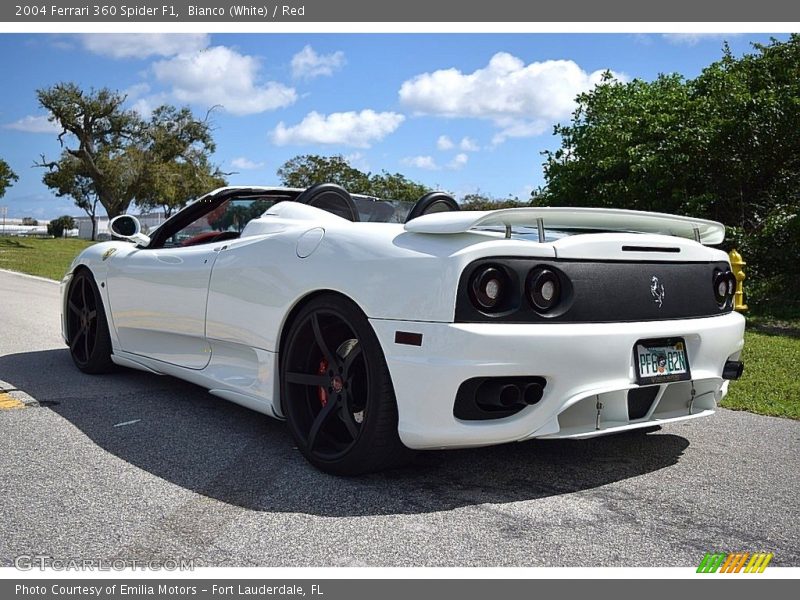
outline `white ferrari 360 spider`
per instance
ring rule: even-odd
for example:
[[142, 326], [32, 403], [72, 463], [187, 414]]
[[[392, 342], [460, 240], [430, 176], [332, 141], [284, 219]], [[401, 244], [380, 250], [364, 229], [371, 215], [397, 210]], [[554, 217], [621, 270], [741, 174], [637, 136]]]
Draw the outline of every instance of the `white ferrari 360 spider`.
[[710, 415], [741, 371], [744, 319], [732, 309], [735, 281], [726, 253], [706, 246], [722, 243], [725, 227], [717, 222], [661, 214], [609, 209], [524, 208], [476, 212], [461, 211], [451, 196], [436, 192], [424, 197], [409, 210], [399, 203], [350, 194], [334, 184], [320, 184], [304, 190], [260, 187], [221, 188], [194, 202], [146, 236], [134, 216], [122, 215], [109, 224], [114, 235], [125, 240], [94, 244], [77, 257], [63, 281], [63, 334], [77, 367], [87, 373], [104, 372], [118, 365], [179, 377], [209, 389], [210, 393], [287, 422], [300, 450], [317, 468], [346, 475], [383, 468], [403, 461], [410, 450], [477, 446], [539, 438], [586, 438]]

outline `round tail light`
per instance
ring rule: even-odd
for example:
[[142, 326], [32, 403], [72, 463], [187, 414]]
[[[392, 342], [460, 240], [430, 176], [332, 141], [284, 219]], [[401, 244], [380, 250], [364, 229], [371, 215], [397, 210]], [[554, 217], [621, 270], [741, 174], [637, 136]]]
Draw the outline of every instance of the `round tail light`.
[[509, 286], [506, 274], [498, 268], [489, 266], [479, 269], [472, 277], [470, 288], [472, 299], [476, 306], [479, 310], [490, 311], [500, 306], [508, 291]]
[[535, 308], [542, 312], [546, 312], [550, 310], [559, 303], [561, 296], [561, 285], [560, 280], [556, 273], [546, 268], [537, 268], [532, 271], [528, 277], [527, 290], [527, 294], [530, 301]]
[[736, 281], [735, 277], [731, 271], [716, 271], [713, 278], [713, 290], [716, 302], [720, 308], [724, 308], [731, 304], [733, 299], [736, 288]]

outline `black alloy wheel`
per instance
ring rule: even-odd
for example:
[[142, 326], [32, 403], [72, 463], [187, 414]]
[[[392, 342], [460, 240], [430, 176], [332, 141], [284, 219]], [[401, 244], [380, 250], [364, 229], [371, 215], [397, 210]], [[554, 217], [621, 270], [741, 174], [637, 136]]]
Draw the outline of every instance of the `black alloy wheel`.
[[367, 319], [357, 307], [341, 296], [328, 294], [313, 299], [299, 311], [288, 331], [281, 361], [281, 394], [284, 412], [298, 448], [313, 465], [327, 472], [350, 475], [382, 469], [405, 462], [410, 453], [400, 441], [397, 429], [397, 407], [390, 378], [380, 345]]
[[111, 342], [101, 297], [91, 273], [86, 270], [80, 270], [71, 280], [67, 297], [66, 314], [67, 338], [71, 356], [76, 366], [83, 372], [93, 374], [107, 372], [113, 369], [114, 365], [111, 359]]

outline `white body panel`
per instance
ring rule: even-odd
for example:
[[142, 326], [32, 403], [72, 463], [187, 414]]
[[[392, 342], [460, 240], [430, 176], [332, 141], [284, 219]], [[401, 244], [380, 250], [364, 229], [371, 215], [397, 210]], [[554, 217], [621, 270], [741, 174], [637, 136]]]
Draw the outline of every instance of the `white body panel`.
[[205, 336], [206, 303], [211, 272], [217, 254], [211, 246], [204, 246], [150, 250], [137, 248], [127, 254], [123, 260], [116, 260], [113, 255], [108, 262], [107, 293], [119, 344], [129, 352], [152, 357], [162, 361], [194, 369], [201, 369], [209, 363], [210, 348]]
[[[461, 324], [403, 323], [381, 320], [371, 321], [384, 349], [397, 396], [404, 402], [398, 402], [400, 435], [405, 445], [415, 448], [466, 447], [521, 440], [533, 437], [589, 436], [605, 433], [608, 427], [629, 426], [623, 391], [636, 387], [632, 351], [638, 339], [678, 336], [685, 338], [698, 400], [693, 412], [713, 411], [723, 394], [721, 368], [728, 358], [737, 357], [743, 343], [744, 318], [735, 312], [725, 316], [665, 322], [587, 324]], [[452, 401], [461, 383], [473, 376], [543, 376], [548, 381], [542, 401], [512, 416], [494, 421], [460, 421], [453, 416]], [[654, 419], [689, 417], [690, 383], [681, 381], [664, 387], [675, 388], [676, 398], [667, 398], [655, 411]], [[394, 333], [398, 328], [423, 334], [423, 345], [419, 347], [393, 344]], [[577, 419], [567, 410], [588, 398], [590, 415], [588, 419]], [[599, 394], [605, 394], [599, 429], [595, 429], [595, 397]], [[648, 419], [633, 425], [646, 426], [655, 424]]]
[[[239, 239], [213, 244], [160, 250], [137, 248], [125, 241], [96, 244], [79, 255], [64, 281], [65, 287], [76, 268], [90, 268], [100, 288], [109, 321], [115, 363], [179, 377], [210, 389], [213, 394], [278, 418], [282, 415], [277, 374], [281, 339], [291, 312], [309, 295], [324, 291], [339, 292], [354, 301], [370, 320], [384, 351], [397, 398], [401, 440], [413, 449], [474, 446], [540, 437], [584, 437], [711, 413], [727, 388], [720, 376], [725, 360], [737, 358], [742, 346], [744, 319], [735, 313], [706, 318], [636, 323], [548, 324], [454, 323], [458, 281], [465, 267], [476, 259], [499, 256], [548, 259], [726, 261], [726, 254], [688, 239], [657, 234], [605, 233], [572, 236], [545, 243], [514, 237], [505, 240], [503, 232], [473, 230], [476, 223], [529, 222], [532, 214], [540, 215], [545, 208], [472, 214], [450, 213], [427, 215], [407, 224], [353, 223], [317, 209], [284, 201], [247, 225]], [[631, 349], [638, 339], [677, 336], [686, 338], [696, 395], [690, 414], [686, 383], [665, 385], [649, 417], [632, 423], [623, 413], [626, 390], [635, 387]], [[543, 400], [513, 416], [493, 421], [460, 421], [453, 416], [453, 402], [458, 387], [466, 378], [481, 376], [545, 376], [547, 383]], [[393, 335], [399, 330], [424, 334], [421, 347], [395, 344]], [[594, 407], [600, 394], [606, 410], [595, 429]], [[647, 227], [665, 224], [661, 214], [639, 220]], [[701, 233], [709, 239], [720, 234], [713, 223]], [[686, 234], [684, 219], [676, 218], [669, 222]], [[647, 251], [623, 250], [624, 245], [648, 247]], [[639, 217], [625, 210], [628, 226]], [[549, 216], [566, 219], [564, 211]]]

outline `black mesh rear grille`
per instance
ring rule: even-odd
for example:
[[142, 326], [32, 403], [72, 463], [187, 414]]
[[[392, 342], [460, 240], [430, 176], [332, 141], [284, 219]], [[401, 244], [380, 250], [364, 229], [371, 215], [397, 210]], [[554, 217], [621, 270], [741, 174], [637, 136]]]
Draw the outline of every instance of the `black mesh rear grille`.
[[[496, 257], [476, 260], [465, 269], [461, 276], [456, 304], [455, 321], [460, 322], [558, 323], [635, 322], [708, 317], [729, 313], [732, 309], [728, 303], [721, 308], [715, 299], [713, 281], [715, 273], [730, 269], [727, 262], [611, 261], [547, 260], [513, 257]], [[469, 287], [473, 274], [489, 266], [504, 269], [510, 281], [507, 299], [502, 310], [487, 314], [476, 308], [469, 295]], [[525, 287], [531, 272], [538, 268], [546, 268], [557, 274], [561, 283], [561, 299], [554, 309], [544, 313], [536, 309], [526, 295]]]
[[637, 420], [645, 417], [653, 403], [659, 391], [659, 385], [635, 388], [628, 391], [627, 400], [629, 420]]

